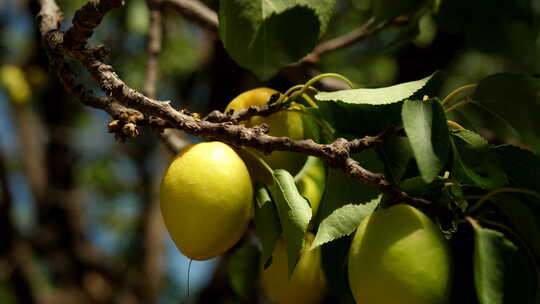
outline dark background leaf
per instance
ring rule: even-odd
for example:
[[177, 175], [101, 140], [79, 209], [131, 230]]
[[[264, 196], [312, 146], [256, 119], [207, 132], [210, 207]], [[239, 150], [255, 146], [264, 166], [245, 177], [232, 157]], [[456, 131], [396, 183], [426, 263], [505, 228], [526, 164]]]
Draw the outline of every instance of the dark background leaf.
[[303, 57], [313, 48], [320, 37], [325, 31], [333, 11], [335, 0], [308, 1], [276, 0], [221, 0], [219, 14], [220, 25], [219, 29], [221, 39], [230, 56], [240, 65], [249, 69], [262, 79], [266, 79], [274, 75], [278, 69]]
[[[490, 76], [481, 80], [473, 96], [474, 100], [504, 119], [512, 126], [517, 133], [518, 138], [513, 138], [531, 146], [536, 152], [540, 153], [540, 128], [538, 122], [538, 113], [540, 113], [540, 79], [526, 75], [502, 73]], [[503, 139], [515, 137], [515, 133], [507, 134], [509, 133], [495, 134]]]
[[525, 303], [530, 303], [534, 294], [534, 276], [531, 272], [531, 268], [525, 256], [500, 232], [474, 225], [475, 235], [474, 264], [475, 282], [479, 303], [484, 304]]
[[262, 261], [266, 268], [270, 259], [276, 243], [281, 234], [282, 230], [275, 204], [272, 200], [268, 191], [263, 184], [258, 183], [256, 188], [255, 199], [255, 231], [262, 247]]
[[520, 148], [515, 146], [507, 145], [503, 145], [494, 148], [494, 151], [497, 155], [503, 169], [512, 183], [517, 186], [533, 190], [540, 193], [540, 157], [532, 152]]

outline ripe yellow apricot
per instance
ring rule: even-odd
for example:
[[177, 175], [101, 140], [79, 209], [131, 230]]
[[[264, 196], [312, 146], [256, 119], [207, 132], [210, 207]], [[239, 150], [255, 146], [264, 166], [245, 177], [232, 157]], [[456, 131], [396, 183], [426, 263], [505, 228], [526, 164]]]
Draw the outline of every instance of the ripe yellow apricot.
[[186, 256], [195, 260], [205, 260], [221, 254], [230, 248], [239, 240], [246, 230], [252, 210], [253, 189], [248, 171], [243, 161], [232, 148], [222, 142], [204, 142], [188, 147], [176, 156], [169, 166], [162, 180], [160, 192], [160, 205], [165, 224], [169, 233], [179, 249]]
[[286, 247], [283, 237], [279, 238], [274, 249], [272, 259], [272, 263], [266, 270], [262, 271], [262, 286], [269, 297], [274, 301], [280, 304], [313, 304], [320, 303], [325, 289], [325, 279], [321, 267], [321, 256], [320, 247], [312, 250], [308, 250], [315, 237], [309, 233], [306, 236], [304, 249], [292, 275], [289, 281]]
[[[270, 127], [269, 135], [276, 136], [285, 136], [294, 139], [302, 139], [310, 137], [304, 125], [302, 114], [297, 112], [284, 110], [266, 117], [255, 116], [245, 123], [246, 126], [251, 127], [265, 123]], [[270, 99], [272, 95], [280, 93], [278, 91], [268, 88], [263, 87], [250, 90], [242, 93], [233, 99], [227, 106], [226, 111], [233, 109], [237, 111], [248, 108], [252, 105], [259, 106], [265, 105]], [[264, 155], [263, 158], [274, 170], [280, 168], [288, 171], [294, 176], [302, 167], [306, 160], [306, 156], [299, 153], [280, 151], [276, 151], [268, 155]], [[265, 175], [260, 170], [253, 170], [255, 178], [267, 183], [269, 181], [268, 177], [259, 177], [259, 175]]]
[[438, 304], [447, 303], [451, 284], [451, 256], [447, 243], [439, 229], [428, 217], [416, 208], [403, 204], [399, 204], [383, 210], [377, 211], [363, 220], [359, 226], [352, 242], [349, 254], [349, 283], [354, 297], [357, 303], [382, 304]]

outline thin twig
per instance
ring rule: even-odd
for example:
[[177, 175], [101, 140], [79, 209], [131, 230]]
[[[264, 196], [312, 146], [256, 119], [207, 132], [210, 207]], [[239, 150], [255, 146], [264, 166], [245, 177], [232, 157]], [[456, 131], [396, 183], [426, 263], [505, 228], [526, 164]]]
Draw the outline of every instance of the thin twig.
[[310, 63], [317, 63], [324, 54], [346, 47], [359, 42], [375, 34], [390, 25], [397, 24], [402, 24], [403, 22], [402, 18], [398, 18], [392, 21], [380, 23], [374, 26], [375, 19], [371, 18], [359, 28], [336, 38], [322, 42], [315, 47], [312, 52], [299, 61], [297, 64]]
[[204, 27], [213, 31], [217, 31], [219, 25], [218, 16], [216, 12], [206, 6], [202, 2], [195, 0], [163, 0], [162, 3], [165, 7], [173, 9], [182, 15], [186, 18]]

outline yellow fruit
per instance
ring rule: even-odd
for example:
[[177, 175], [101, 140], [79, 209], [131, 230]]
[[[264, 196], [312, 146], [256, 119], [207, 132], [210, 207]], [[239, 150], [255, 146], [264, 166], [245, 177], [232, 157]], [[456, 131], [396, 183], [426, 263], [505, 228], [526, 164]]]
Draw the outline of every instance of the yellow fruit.
[[32, 92], [25, 75], [24, 71], [18, 66], [14, 65], [7, 64], [0, 67], [0, 84], [5, 86], [13, 102], [17, 104], [23, 104], [30, 99]]
[[248, 171], [243, 161], [232, 148], [222, 142], [206, 142], [190, 146], [177, 155], [168, 168], [162, 180], [160, 192], [160, 205], [165, 224], [172, 238], [181, 252], [187, 257], [197, 260], [205, 260], [221, 254], [230, 248], [239, 240], [246, 230], [252, 209], [252, 203], [253, 189]]
[[262, 285], [268, 296], [274, 301], [280, 304], [311, 304], [320, 303], [324, 293], [325, 285], [324, 275], [321, 269], [321, 258], [320, 247], [310, 251], [307, 250], [315, 238], [312, 234], [307, 234], [303, 251], [299, 261], [290, 279], [288, 273], [287, 255], [283, 236], [278, 240], [274, 249], [272, 259], [272, 263], [266, 270], [262, 271]]
[[[302, 114], [298, 112], [284, 110], [266, 117], [255, 116], [245, 123], [246, 126], [251, 127], [265, 123], [269, 126], [270, 130], [269, 135], [276, 136], [285, 136], [294, 139], [302, 139], [310, 137], [304, 123]], [[278, 91], [268, 88], [257, 88], [242, 93], [232, 100], [227, 106], [226, 111], [232, 109], [236, 111], [246, 109], [252, 105], [261, 106], [267, 103], [273, 94], [279, 94]], [[268, 155], [264, 155], [263, 158], [274, 170], [280, 168], [288, 171], [294, 176], [302, 167], [306, 160], [306, 156], [299, 153], [280, 151], [276, 151]], [[252, 171], [254, 176], [253, 177], [266, 183], [271, 182], [262, 169], [254, 167]]]
[[400, 204], [374, 213], [363, 220], [359, 226], [352, 242], [349, 254], [349, 283], [356, 302], [360, 304], [435, 304], [448, 303], [448, 298], [451, 282], [451, 256], [447, 243], [439, 229], [425, 214], [411, 206]]

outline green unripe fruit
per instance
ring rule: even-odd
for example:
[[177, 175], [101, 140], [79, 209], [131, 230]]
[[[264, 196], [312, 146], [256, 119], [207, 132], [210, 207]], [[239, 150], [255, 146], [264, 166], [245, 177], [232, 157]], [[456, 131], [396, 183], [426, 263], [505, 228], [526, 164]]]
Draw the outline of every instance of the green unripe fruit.
[[262, 271], [262, 284], [265, 291], [272, 300], [280, 304], [315, 304], [321, 302], [325, 288], [325, 279], [321, 267], [320, 247], [308, 251], [315, 237], [311, 234], [307, 234], [305, 242], [304, 249], [291, 277], [289, 279], [286, 247], [283, 237], [279, 238], [274, 249], [272, 259], [272, 263], [267, 269]]
[[358, 304], [438, 304], [447, 303], [451, 284], [451, 255], [447, 243], [439, 229], [425, 214], [413, 207], [403, 204], [399, 204], [383, 210], [375, 212], [364, 219], [359, 226], [352, 242], [349, 254], [349, 282], [354, 298]]
[[307, 199], [311, 205], [313, 217], [316, 215], [325, 189], [326, 175], [326, 170], [323, 161], [315, 157], [308, 157], [307, 161], [302, 169], [295, 177], [295, 182], [300, 193], [303, 196]]
[[248, 171], [243, 161], [232, 148], [222, 142], [207, 142], [189, 146], [177, 155], [168, 168], [162, 180], [160, 192], [160, 205], [165, 224], [169, 233], [179, 249], [186, 256], [195, 260], [205, 260], [221, 254], [230, 248], [239, 240], [246, 230], [252, 210], [253, 189]]

